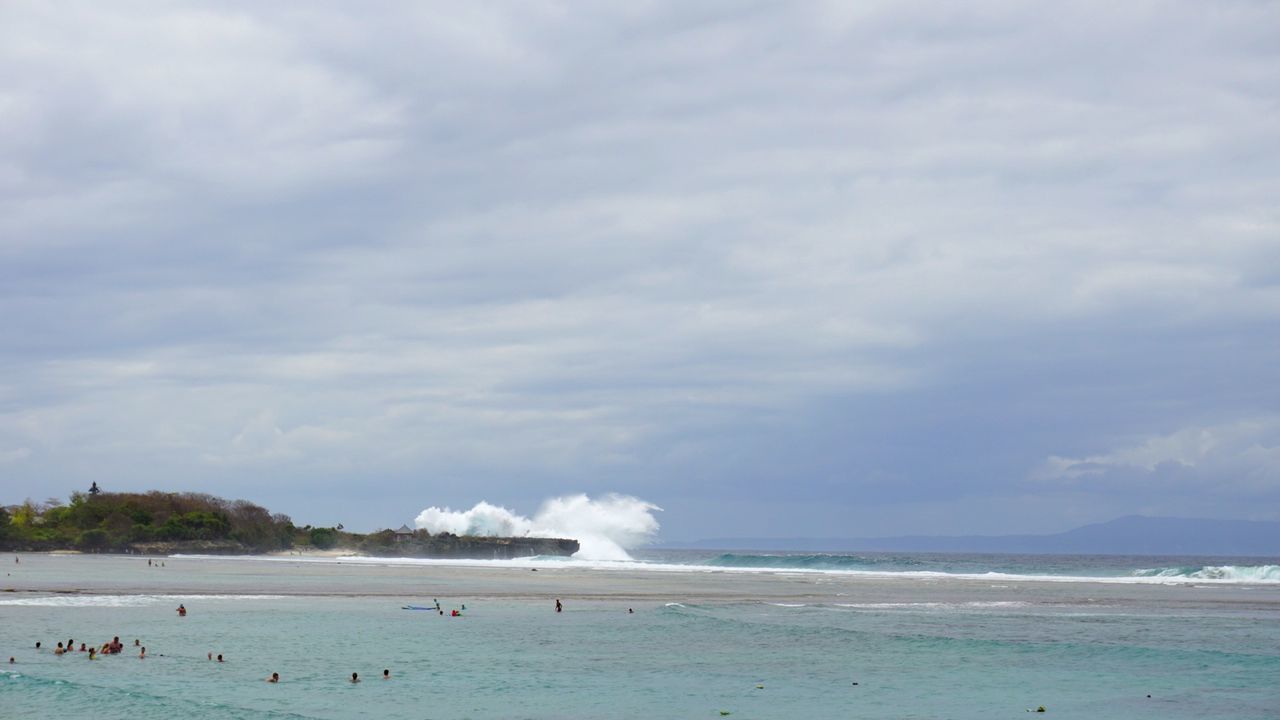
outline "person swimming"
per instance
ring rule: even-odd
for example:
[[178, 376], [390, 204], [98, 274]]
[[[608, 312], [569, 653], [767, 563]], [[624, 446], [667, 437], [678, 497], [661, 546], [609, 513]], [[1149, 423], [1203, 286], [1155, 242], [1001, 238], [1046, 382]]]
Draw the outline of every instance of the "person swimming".
[[266, 679], [266, 682], [271, 683], [279, 683], [279, 676], [278, 672], [273, 672], [270, 677]]
[[88, 659], [92, 660], [96, 659], [96, 648], [89, 648], [88, 653]]
[[390, 679], [390, 676], [389, 669], [384, 669], [383, 676], [382, 676], [384, 680]]
[[223, 656], [222, 654], [218, 654], [216, 660], [217, 658], [217, 662], [221, 663], [224, 662]]
[[360, 681], [358, 675], [358, 673], [354, 672], [353, 672], [351, 676], [351, 678], [350, 682], [353, 683], [359, 683]]

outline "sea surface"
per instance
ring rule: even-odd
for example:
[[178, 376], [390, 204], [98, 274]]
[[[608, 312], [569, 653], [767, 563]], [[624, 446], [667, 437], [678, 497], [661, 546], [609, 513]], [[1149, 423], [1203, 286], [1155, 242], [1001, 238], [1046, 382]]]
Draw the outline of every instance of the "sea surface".
[[[1062, 718], [1280, 718], [1280, 559], [647, 551], [631, 563], [535, 558], [513, 561], [395, 561], [294, 555], [262, 558], [143, 557], [30, 554], [3, 558], [0, 592], [0, 718], [38, 716], [149, 718], [1019, 718], [1043, 706], [1047, 716]], [[100, 645], [118, 634], [125, 652], [91, 661], [85, 652], [54, 656], [57, 641]], [[263, 682], [278, 671], [280, 684]], [[148, 651], [141, 660], [134, 639]]]

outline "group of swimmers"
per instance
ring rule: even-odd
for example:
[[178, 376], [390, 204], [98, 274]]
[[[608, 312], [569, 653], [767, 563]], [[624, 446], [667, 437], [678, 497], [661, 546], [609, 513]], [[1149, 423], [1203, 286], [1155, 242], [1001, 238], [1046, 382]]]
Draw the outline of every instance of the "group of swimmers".
[[[103, 644], [100, 650], [96, 647], [90, 647], [85, 643], [81, 643], [78, 651], [86, 653], [89, 660], [93, 660], [102, 655], [112, 655], [121, 653], [124, 646], [119, 637], [115, 636], [112, 640]], [[69, 639], [66, 643], [58, 642], [54, 651], [55, 656], [61, 656], [71, 653], [76, 652], [74, 639]], [[134, 646], [139, 648], [138, 658], [145, 659], [146, 655], [146, 646], [141, 646], [140, 640], [135, 639]], [[265, 681], [269, 683], [280, 683], [280, 677], [279, 672], [273, 672]], [[350, 679], [351, 684], [361, 682], [358, 672], [353, 672]], [[391, 680], [390, 669], [384, 669], [381, 676], [383, 680]], [[225, 663], [223, 654], [216, 654], [216, 663]], [[43, 649], [42, 641], [37, 641], [34, 648], [38, 651]], [[9, 664], [16, 664], [16, 656], [10, 656], [8, 660]], [[210, 652], [206, 655], [210, 661], [215, 660], [215, 654]]]
[[[79, 645], [78, 652], [87, 653], [88, 659], [93, 660], [104, 655], [113, 655], [120, 654], [123, 650], [124, 645], [120, 640], [119, 636], [114, 636], [112, 640], [102, 644], [101, 648], [90, 646], [83, 642]], [[56, 657], [77, 652], [74, 639], [69, 639], [64, 646], [63, 642], [58, 642], [53, 652]], [[135, 639], [134, 646], [139, 648], [138, 658], [145, 659], [146, 655], [146, 648], [140, 645], [140, 640]], [[35, 650], [42, 650], [42, 642], [38, 640], [35, 644]], [[16, 658], [12, 656], [8, 659], [10, 664], [16, 664]]]
[[[274, 672], [265, 680], [269, 683], [280, 683], [280, 677], [278, 672]], [[358, 672], [353, 672], [351, 675], [350, 682], [354, 684], [361, 682]], [[389, 669], [383, 669], [382, 680], [388, 680], [391, 678]]]

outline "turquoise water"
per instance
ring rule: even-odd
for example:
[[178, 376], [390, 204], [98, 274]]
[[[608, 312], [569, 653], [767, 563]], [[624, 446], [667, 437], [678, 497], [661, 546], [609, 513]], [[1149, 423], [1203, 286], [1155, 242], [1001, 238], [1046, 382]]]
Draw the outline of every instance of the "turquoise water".
[[995, 574], [1092, 578], [1147, 578], [1232, 581], [1262, 583], [1280, 583], [1280, 558], [1238, 557], [1086, 555], [1044, 555], [874, 552], [858, 553], [771, 552], [683, 550], [653, 550], [636, 553], [639, 557], [655, 563], [750, 569], [755, 568], [831, 571], [898, 573]]
[[[33, 557], [0, 597], [0, 654], [18, 661], [0, 669], [0, 718], [49, 713], [115, 718], [544, 718], [731, 717], [970, 718], [1010, 717], [1042, 705], [1056, 718], [1280, 717], [1280, 592], [1269, 586], [1214, 587], [1035, 583], [996, 584], [957, 580], [742, 574], [492, 569], [180, 560], [160, 572], [139, 569], [137, 559]], [[101, 644], [118, 634], [127, 646], [123, 654], [91, 661], [79, 653], [56, 658], [48, 648], [60, 639]], [[429, 604], [435, 595], [446, 610], [467, 604], [461, 619], [399, 609], [405, 604]], [[78, 592], [50, 594], [45, 586], [67, 575]], [[121, 593], [110, 583], [129, 584], [151, 593]], [[552, 593], [565, 596], [565, 613], [554, 613]], [[137, 659], [134, 637], [147, 647], [147, 659]], [[263, 681], [273, 670], [283, 677], [277, 686]], [[185, 619], [173, 612], [180, 601], [191, 611]], [[208, 652], [225, 655], [222, 665], [206, 659]], [[331, 584], [344, 594], [315, 594]], [[199, 595], [168, 592], [192, 586]], [[348, 683], [352, 671], [366, 680]]]

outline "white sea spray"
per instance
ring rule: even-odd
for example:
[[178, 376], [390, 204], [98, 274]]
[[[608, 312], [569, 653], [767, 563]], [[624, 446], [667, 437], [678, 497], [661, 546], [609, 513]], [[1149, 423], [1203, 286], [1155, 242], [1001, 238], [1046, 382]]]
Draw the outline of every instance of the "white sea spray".
[[577, 559], [604, 561], [628, 561], [632, 559], [627, 551], [652, 540], [660, 527], [653, 513], [662, 509], [649, 502], [628, 495], [610, 494], [594, 500], [583, 493], [547, 499], [531, 519], [507, 508], [482, 501], [468, 510], [460, 511], [433, 506], [422, 511], [415, 520], [415, 525], [432, 533], [448, 532], [459, 535], [549, 537], [571, 538], [580, 541], [580, 550], [575, 555]]

